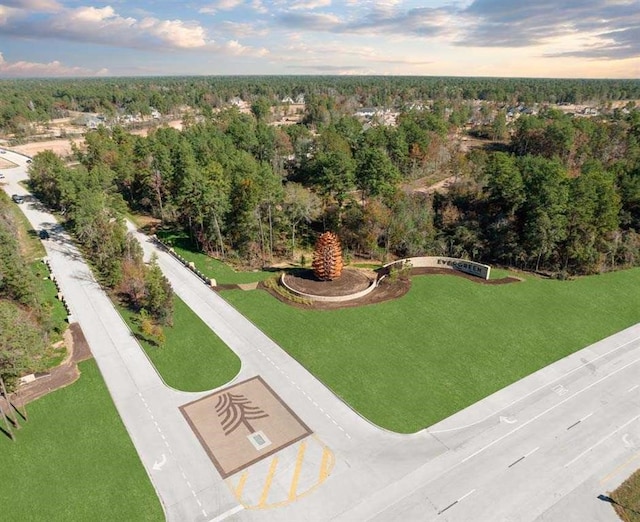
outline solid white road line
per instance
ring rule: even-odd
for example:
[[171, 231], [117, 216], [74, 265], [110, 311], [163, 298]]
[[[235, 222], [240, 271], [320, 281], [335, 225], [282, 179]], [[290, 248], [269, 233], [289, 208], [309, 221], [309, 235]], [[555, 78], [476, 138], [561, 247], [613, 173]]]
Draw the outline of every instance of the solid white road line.
[[[483, 422], [495, 415], [507, 409], [543, 389], [577, 371], [598, 360], [639, 340], [640, 340], [640, 336], [620, 345], [615, 348], [588, 361], [545, 384], [540, 386], [528, 393], [486, 416], [482, 419], [466, 425], [442, 430], [426, 430], [430, 433], [436, 434], [460, 430], [474, 426]], [[631, 391], [639, 386], [637, 386], [628, 391]]]
[[239, 505], [217, 516], [209, 521], [210, 522], [220, 522], [233, 515], [245, 509], [243, 505]]
[[567, 463], [564, 467], [568, 467], [575, 462], [595, 448], [624, 428], [636, 420], [640, 418], [640, 414], [627, 422], [615, 430], [581, 453], [573, 459]]
[[559, 402], [555, 405], [547, 409], [515, 428], [511, 431], [500, 437], [463, 459], [460, 463], [464, 463], [474, 457], [508, 437], [544, 415], [560, 406], [566, 402], [576, 397], [594, 386], [634, 364], [640, 361], [640, 358], [627, 364], [585, 387], [574, 394]]

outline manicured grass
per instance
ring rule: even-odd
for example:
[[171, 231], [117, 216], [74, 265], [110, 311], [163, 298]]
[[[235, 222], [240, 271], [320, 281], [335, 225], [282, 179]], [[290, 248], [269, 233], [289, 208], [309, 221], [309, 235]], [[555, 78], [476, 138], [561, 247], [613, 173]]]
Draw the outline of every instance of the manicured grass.
[[491, 268], [490, 276], [489, 279], [491, 280], [496, 279], [500, 279], [508, 277], [513, 277], [513, 276], [522, 278], [526, 278], [526, 276], [504, 269], [496, 268]]
[[[10, 202], [8, 207], [12, 213], [18, 225], [18, 236], [21, 252], [26, 260], [33, 260], [41, 258], [45, 256], [46, 252], [38, 236], [38, 233], [33, 228], [23, 212], [20, 210], [19, 205]], [[2, 193], [4, 197], [9, 198]]]
[[2, 511], [5, 520], [45, 520], [50, 521], [117, 520], [156, 521], [164, 519], [163, 511], [149, 479], [121, 422], [94, 361], [87, 361], [80, 364], [82, 374], [79, 381], [68, 387], [52, 393], [27, 406], [29, 421], [22, 424], [22, 429], [15, 431], [16, 443], [0, 433], [0, 487], [3, 492]]
[[228, 265], [203, 253], [195, 251], [195, 250], [188, 237], [182, 233], [173, 233], [160, 231], [156, 234], [160, 239], [173, 248], [180, 255], [185, 259], [195, 264], [197, 268], [209, 278], [214, 278], [218, 284], [234, 284], [249, 283], [261, 281], [277, 274], [277, 271], [272, 272], [259, 270], [246, 272], [240, 272], [236, 271]]
[[[233, 379], [240, 371], [240, 360], [184, 302], [175, 295], [174, 300], [174, 327], [164, 327], [166, 341], [164, 345], [158, 346], [139, 338], [141, 344], [167, 385], [183, 391], [205, 391], [222, 385]], [[120, 306], [119, 311], [134, 333], [139, 334], [140, 330], [134, 313]]]
[[62, 333], [68, 326], [66, 321], [67, 317], [67, 311], [61, 301], [57, 299], [58, 290], [54, 282], [49, 278], [50, 272], [46, 265], [41, 261], [34, 261], [31, 266], [31, 270], [37, 277], [41, 293], [50, 307], [52, 323], [52, 328], [58, 333]]
[[624, 522], [640, 522], [640, 468], [620, 485], [610, 496], [617, 503], [613, 505], [616, 512]]
[[567, 281], [545, 280], [530, 276], [523, 282], [496, 286], [482, 285], [457, 277], [445, 275], [415, 276], [410, 293], [398, 300], [364, 307], [319, 311], [294, 308], [278, 301], [265, 292], [225, 291], [224, 297], [359, 412], [378, 425], [400, 432], [412, 432], [427, 427], [527, 375], [571, 353], [640, 321], [640, 269], [636, 269]]

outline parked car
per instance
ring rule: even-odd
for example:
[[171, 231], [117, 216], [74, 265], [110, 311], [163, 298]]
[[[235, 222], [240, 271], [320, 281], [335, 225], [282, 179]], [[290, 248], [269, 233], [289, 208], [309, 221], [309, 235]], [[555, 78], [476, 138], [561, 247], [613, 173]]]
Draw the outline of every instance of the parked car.
[[19, 204], [24, 202], [24, 196], [16, 194], [14, 194], [12, 195], [12, 199], [15, 203]]
[[40, 239], [44, 240], [49, 239], [50, 236], [48, 231], [44, 229], [42, 229], [39, 231], [39, 235]]
[[32, 163], [32, 161], [33, 160], [29, 159], [27, 160], [26, 161], [27, 165], [28, 164]]
[[5, 178], [4, 174], [0, 172], [0, 179], [1, 179]]
[[0, 154], [6, 154], [6, 150], [2, 149], [0, 149]]

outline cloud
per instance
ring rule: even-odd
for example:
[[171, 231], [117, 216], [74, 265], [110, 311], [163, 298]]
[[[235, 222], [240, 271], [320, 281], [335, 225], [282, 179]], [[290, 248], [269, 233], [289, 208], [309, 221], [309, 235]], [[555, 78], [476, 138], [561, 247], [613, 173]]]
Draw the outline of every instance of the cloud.
[[263, 0], [252, 0], [251, 5], [252, 8], [257, 12], [261, 14], [264, 14], [268, 12], [268, 10], [264, 5], [262, 1]]
[[452, 19], [454, 12], [451, 8], [415, 8], [404, 11], [397, 9], [394, 2], [378, 2], [362, 14], [355, 15], [348, 17], [325, 13], [302, 13], [287, 11], [279, 14], [277, 20], [279, 24], [287, 28], [298, 30], [307, 30], [323, 32], [377, 35], [388, 34], [406, 36], [433, 37], [443, 35], [455, 26]]
[[630, 28], [606, 33], [599, 34], [599, 43], [586, 46], [580, 49], [565, 51], [545, 53], [544, 57], [571, 57], [612, 60], [636, 58], [640, 56], [640, 26]]
[[279, 51], [279, 54], [282, 61], [301, 61], [301, 55], [305, 60], [318, 61], [324, 61], [327, 56], [356, 57], [361, 63], [372, 64], [387, 64], [417, 66], [428, 65], [433, 64], [431, 60], [415, 59], [405, 56], [401, 58], [391, 55], [381, 54], [379, 48], [368, 46], [347, 46], [337, 43], [322, 43], [315, 45], [310, 45], [302, 41], [295, 41]]
[[333, 0], [299, 0], [294, 2], [288, 2], [289, 9], [294, 10], [312, 10], [324, 7], [330, 6]]
[[170, 47], [182, 48], [183, 49], [203, 47], [207, 42], [205, 30], [201, 26], [194, 22], [190, 23], [179, 20], [160, 20], [153, 18], [145, 18], [138, 23], [139, 28], [151, 35]]
[[1, 0], [0, 9], [0, 27], [9, 27], [16, 22], [24, 19], [35, 13], [55, 13], [60, 11], [64, 8], [55, 0]]
[[16, 10], [6, 6], [0, 5], [0, 27], [4, 26], [9, 24], [10, 20], [10, 18], [15, 14]]
[[257, 48], [249, 46], [244, 46], [234, 39], [220, 44], [213, 43], [208, 46], [208, 50], [228, 55], [235, 56], [262, 57], [269, 55], [269, 50], [265, 48]]
[[319, 64], [315, 65], [288, 65], [287, 69], [299, 70], [309, 72], [315, 72], [325, 74], [352, 75], [360, 75], [365, 74], [368, 70], [366, 67], [358, 65], [344, 65], [346, 66], [327, 64]]
[[[266, 48], [259, 46], [245, 46], [235, 38], [215, 40], [209, 37], [206, 30], [196, 21], [164, 20], [149, 16], [138, 18], [120, 16], [112, 6], [98, 7], [85, 6], [73, 9], [68, 9], [43, 17], [13, 20], [2, 31], [8, 34], [35, 39], [45, 39], [49, 38], [127, 48], [158, 51], [197, 51], [235, 56], [247, 56], [260, 57], [265, 56], [270, 53]], [[239, 33], [249, 32], [250, 28], [233, 25], [230, 28]], [[228, 7], [234, 0], [225, 0]], [[250, 35], [256, 35], [256, 30]]]
[[236, 37], [261, 36], [267, 35], [269, 31], [265, 28], [261, 27], [256, 24], [235, 22], [229, 21], [223, 21], [218, 28], [223, 32], [230, 34]]
[[335, 15], [318, 13], [293, 13], [287, 12], [279, 16], [279, 23], [285, 27], [300, 30], [306, 30], [326, 32], [341, 32], [341, 28], [346, 26], [342, 19]]
[[80, 67], [67, 66], [56, 60], [48, 63], [42, 63], [22, 61], [14, 62], [7, 62], [0, 52], [0, 77], [50, 77], [73, 76], [106, 76], [110, 72], [105, 68], [96, 70]]
[[34, 12], [42, 12], [46, 13], [53, 12], [57, 12], [63, 9], [62, 5], [55, 0], [3, 0], [2, 4], [9, 7]]
[[230, 10], [234, 9], [243, 3], [243, 0], [218, 0], [218, 1], [211, 3], [201, 7], [198, 12], [202, 14], [215, 14], [219, 11], [223, 11]]
[[[296, 6], [307, 4], [321, 4], [323, 0], [301, 0], [293, 4], [285, 3], [287, 7], [276, 14], [275, 21], [280, 26], [300, 32], [306, 31], [375, 36], [379, 37], [390, 36], [432, 39], [462, 47], [526, 48], [539, 46], [538, 53], [546, 57], [569, 56], [602, 59], [620, 59], [640, 56], [640, 6], [638, 0], [572, 0], [563, 3], [556, 0], [540, 0], [525, 2], [510, 0], [473, 0], [465, 6], [452, 0], [438, 7], [421, 7], [407, 8], [405, 3], [398, 0], [375, 0], [365, 1], [345, 0], [346, 11], [335, 14], [326, 11], [314, 12], [298, 10]], [[566, 48], [569, 40], [573, 40], [573, 47]]]
[[52, 38], [122, 47], [149, 49], [186, 49], [201, 48], [207, 45], [208, 41], [205, 29], [196, 22], [187, 22], [180, 20], [162, 20], [151, 17], [139, 19], [119, 16], [110, 5], [102, 8], [90, 7], [81, 7], [56, 13], [45, 19], [25, 20], [17, 21], [6, 28], [5, 32], [9, 32], [14, 35], [35, 38]]
[[391, 5], [385, 6], [382, 10], [379, 6], [363, 17], [360, 21], [349, 24], [348, 32], [369, 32], [373, 33], [380, 32], [403, 35], [409, 35], [425, 37], [432, 37], [444, 34], [456, 26], [450, 23], [453, 13], [450, 8], [414, 8], [404, 12], [396, 9]]
[[600, 58], [624, 58], [640, 56], [640, 7], [637, 0], [574, 0], [564, 3], [551, 0], [537, 0], [533, 2], [515, 2], [508, 0], [475, 0], [459, 14], [467, 23], [466, 33], [456, 44], [466, 46], [505, 47], [525, 47], [552, 43], [556, 40], [568, 36], [595, 39], [599, 42], [573, 50], [547, 53], [546, 56], [568, 56]]

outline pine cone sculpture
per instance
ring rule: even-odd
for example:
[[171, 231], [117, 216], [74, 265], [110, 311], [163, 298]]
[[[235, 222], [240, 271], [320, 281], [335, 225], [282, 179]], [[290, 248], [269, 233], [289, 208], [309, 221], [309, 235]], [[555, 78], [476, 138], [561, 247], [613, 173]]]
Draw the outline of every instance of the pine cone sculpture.
[[314, 273], [318, 279], [326, 281], [336, 279], [341, 275], [343, 267], [342, 253], [339, 239], [337, 235], [331, 232], [325, 232], [319, 237], [314, 250], [312, 266]]

